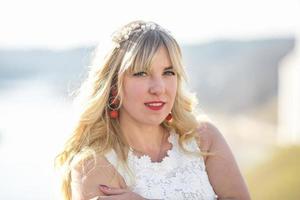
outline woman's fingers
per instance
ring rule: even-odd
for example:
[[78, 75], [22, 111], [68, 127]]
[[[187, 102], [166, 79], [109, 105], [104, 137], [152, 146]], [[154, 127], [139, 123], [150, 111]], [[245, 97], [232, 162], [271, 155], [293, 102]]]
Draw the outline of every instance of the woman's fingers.
[[97, 200], [102, 200], [100, 199], [107, 200], [129, 200], [127, 199], [134, 200], [140, 200], [144, 199], [143, 197], [127, 189], [125, 189], [109, 187], [105, 185], [99, 185], [99, 190], [100, 188], [101, 192], [108, 196], [99, 196]]
[[96, 197], [96, 199], [94, 200], [117, 200], [121, 199], [121, 197], [120, 199], [121, 195], [116, 195], [112, 196], [100, 196]]
[[124, 189], [116, 188], [105, 186], [107, 185], [99, 185], [99, 189], [104, 193], [108, 195], [113, 195], [122, 194], [126, 192], [128, 190]]

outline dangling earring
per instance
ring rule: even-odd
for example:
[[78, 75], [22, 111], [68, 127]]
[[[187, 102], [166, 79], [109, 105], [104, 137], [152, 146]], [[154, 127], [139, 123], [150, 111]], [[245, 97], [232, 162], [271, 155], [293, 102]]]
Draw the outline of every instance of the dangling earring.
[[111, 110], [109, 113], [110, 117], [113, 119], [119, 118], [118, 117], [118, 111], [116, 110]]
[[119, 106], [119, 99], [116, 98], [117, 92], [116, 88], [114, 86], [111, 91], [110, 98], [109, 97], [109, 102], [108, 106], [110, 110], [109, 113], [110, 117], [113, 119], [119, 118], [118, 117], [119, 114], [117, 109]]
[[170, 122], [172, 118], [173, 118], [171, 113], [169, 113], [165, 119], [165, 120], [169, 122], [169, 120]]

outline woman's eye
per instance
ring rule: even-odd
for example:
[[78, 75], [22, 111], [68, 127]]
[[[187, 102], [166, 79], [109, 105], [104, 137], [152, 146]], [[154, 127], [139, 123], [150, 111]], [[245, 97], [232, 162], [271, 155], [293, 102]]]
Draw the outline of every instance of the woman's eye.
[[146, 76], [148, 74], [145, 72], [138, 72], [134, 74], [132, 75], [134, 76]]
[[165, 71], [165, 74], [170, 75], [174, 75], [176, 74], [172, 71]]

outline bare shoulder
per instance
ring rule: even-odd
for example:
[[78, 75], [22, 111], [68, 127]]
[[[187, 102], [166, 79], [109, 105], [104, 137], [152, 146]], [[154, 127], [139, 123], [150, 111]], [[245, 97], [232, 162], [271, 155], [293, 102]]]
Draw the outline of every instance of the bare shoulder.
[[222, 136], [221, 132], [217, 129], [218, 128], [211, 123], [212, 122], [204, 121], [206, 122], [201, 122], [198, 127], [198, 139], [197, 141], [200, 148], [203, 152], [211, 152], [212, 145], [213, 145], [215, 141], [220, 139], [224, 137]]
[[104, 195], [99, 189], [99, 184], [103, 184], [111, 187], [122, 188], [126, 187], [124, 182], [122, 182], [122, 178], [113, 165], [103, 156], [97, 156], [96, 160], [92, 159], [87, 160], [75, 166], [71, 170], [71, 179], [72, 199], [77, 200], [90, 199], [96, 196]]
[[199, 125], [198, 131], [200, 140], [198, 143], [202, 151], [208, 152], [214, 154], [205, 157], [205, 164], [207, 173], [214, 190], [219, 197], [220, 198], [228, 198], [244, 200], [250, 200], [250, 197], [247, 188], [246, 184], [243, 178], [237, 163], [231, 150], [225, 139], [219, 129], [214, 125], [210, 122], [204, 122]]

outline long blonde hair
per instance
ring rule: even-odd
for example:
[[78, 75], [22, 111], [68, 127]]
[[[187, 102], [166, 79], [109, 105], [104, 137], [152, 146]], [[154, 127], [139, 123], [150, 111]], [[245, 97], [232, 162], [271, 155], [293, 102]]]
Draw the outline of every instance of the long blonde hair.
[[[169, 122], [164, 121], [161, 125], [168, 130], [173, 129], [179, 136], [179, 143], [181, 148], [185, 151], [183, 144], [184, 141], [196, 136], [196, 132], [199, 125], [194, 112], [197, 103], [195, 95], [190, 94], [183, 86], [183, 83], [186, 78], [185, 70], [182, 64], [182, 57], [180, 48], [178, 44], [171, 34], [157, 24], [151, 23], [157, 28], [146, 31], [141, 30], [140, 26], [146, 26], [150, 22], [138, 21], [134, 21], [124, 26], [119, 30], [115, 32], [115, 37], [110, 44], [108, 53], [99, 59], [100, 51], [104, 51], [101, 45], [96, 49], [94, 57], [91, 64], [87, 79], [83, 82], [75, 99], [80, 107], [80, 111], [72, 135], [67, 141], [63, 150], [56, 158], [55, 162], [56, 166], [64, 169], [62, 180], [62, 191], [65, 200], [71, 200], [71, 171], [72, 167], [77, 165], [88, 159], [94, 158], [98, 155], [103, 155], [107, 152], [113, 149], [121, 162], [127, 163], [128, 145], [121, 133], [118, 120], [110, 118], [108, 106], [109, 102], [111, 88], [116, 85], [118, 93], [117, 96], [120, 100], [120, 107], [122, 104], [122, 86], [124, 74], [129, 71], [133, 72], [141, 70], [149, 70], [151, 61], [160, 46], [165, 46], [169, 54], [174, 69], [177, 73], [178, 86], [172, 113], [173, 119]], [[130, 30], [130, 37], [124, 35], [128, 34], [128, 30]], [[139, 27], [135, 26], [138, 23]]]

